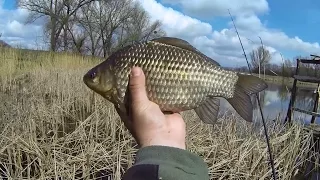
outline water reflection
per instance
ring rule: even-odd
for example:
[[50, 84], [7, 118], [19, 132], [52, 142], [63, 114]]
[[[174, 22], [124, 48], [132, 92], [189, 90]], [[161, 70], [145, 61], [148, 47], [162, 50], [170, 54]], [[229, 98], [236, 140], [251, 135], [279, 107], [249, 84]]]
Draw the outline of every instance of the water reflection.
[[[283, 121], [285, 119], [290, 98], [291, 94], [291, 85], [289, 86], [285, 85], [286, 79], [283, 79], [283, 83], [277, 83], [279, 84], [272, 83], [268, 83], [268, 87], [265, 91], [260, 93], [260, 101], [264, 116], [266, 120], [279, 120]], [[314, 92], [315, 88], [307, 87], [299, 87], [297, 93], [295, 103], [295, 107], [309, 111], [312, 111], [315, 99], [315, 94]], [[294, 112], [294, 119], [304, 124], [309, 124], [311, 120], [311, 115], [304, 114], [299, 112]], [[260, 124], [261, 120], [261, 117], [258, 104], [255, 96], [253, 96], [254, 116], [254, 122]], [[231, 109], [233, 109], [225, 100], [221, 100], [221, 112], [222, 114]], [[320, 119], [319, 116], [316, 120], [316, 123], [320, 124]], [[317, 111], [320, 112], [320, 107]]]

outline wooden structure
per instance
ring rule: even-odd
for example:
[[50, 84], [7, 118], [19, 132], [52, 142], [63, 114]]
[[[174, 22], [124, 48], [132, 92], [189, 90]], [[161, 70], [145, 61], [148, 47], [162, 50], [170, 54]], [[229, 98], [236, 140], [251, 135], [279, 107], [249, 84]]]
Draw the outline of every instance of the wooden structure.
[[[319, 168], [316, 164], [320, 161], [319, 156], [320, 158], [320, 130], [319, 125], [315, 123], [316, 117], [320, 117], [320, 113], [317, 113], [319, 103], [320, 85], [320, 78], [313, 77], [307, 76], [299, 75], [299, 69], [300, 63], [309, 64], [320, 65], [320, 56], [312, 55], [313, 59], [297, 59], [297, 63], [296, 68], [295, 75], [293, 76], [294, 80], [292, 88], [291, 96], [285, 121], [285, 123], [291, 123], [293, 111], [296, 111], [311, 115], [312, 116], [310, 125], [305, 126], [305, 130], [313, 132], [313, 136], [312, 141], [310, 144], [310, 151], [308, 152], [309, 160], [305, 165], [301, 173], [301, 179], [316, 179], [320, 174]], [[297, 83], [298, 81], [302, 82], [317, 83], [317, 89], [315, 92], [315, 102], [313, 106], [313, 111], [309, 111], [297, 108], [294, 106], [297, 92]]]
[[[320, 117], [320, 113], [317, 113], [319, 102], [319, 94], [320, 82], [320, 78], [313, 77], [307, 76], [299, 75], [299, 69], [300, 63], [309, 64], [315, 64], [320, 65], [320, 56], [312, 55], [313, 59], [297, 59], [297, 63], [296, 68], [295, 75], [293, 76], [294, 80], [292, 89], [291, 96], [288, 108], [287, 115], [285, 119], [285, 123], [289, 122], [289, 124], [292, 120], [292, 111], [296, 111], [311, 115], [312, 116], [311, 121], [311, 123], [315, 123], [316, 117]], [[294, 107], [297, 90], [297, 81], [314, 83], [318, 84], [318, 89], [315, 96], [315, 102], [313, 107], [313, 111], [309, 111], [301, 109]]]

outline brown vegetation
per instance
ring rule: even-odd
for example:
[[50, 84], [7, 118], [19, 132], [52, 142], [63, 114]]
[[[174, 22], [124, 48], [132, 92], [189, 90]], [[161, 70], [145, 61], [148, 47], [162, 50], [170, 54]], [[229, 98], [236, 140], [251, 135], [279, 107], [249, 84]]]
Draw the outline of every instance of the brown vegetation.
[[[111, 104], [85, 87], [82, 81], [83, 74], [100, 60], [88, 57], [82, 57], [69, 54], [29, 53], [20, 54], [18, 50], [6, 49], [0, 49], [0, 96], [2, 103], [0, 103], [0, 145], [0, 174], [15, 179], [29, 178], [36, 179], [49, 179], [61, 177], [65, 179], [81, 178], [88, 179], [99, 176], [107, 176], [117, 180], [133, 163], [136, 150], [135, 142], [121, 123]], [[208, 164], [211, 179], [270, 179], [271, 169], [268, 163], [268, 153], [262, 130], [256, 131], [250, 123], [240, 120], [234, 115], [225, 115], [220, 119], [220, 123], [213, 127], [202, 123], [192, 110], [183, 114], [187, 123], [187, 146], [189, 150], [201, 156]], [[309, 146], [311, 135], [296, 124], [290, 127], [283, 127], [279, 124], [268, 123], [271, 144], [279, 179], [290, 179], [296, 171], [298, 166], [305, 162]]]

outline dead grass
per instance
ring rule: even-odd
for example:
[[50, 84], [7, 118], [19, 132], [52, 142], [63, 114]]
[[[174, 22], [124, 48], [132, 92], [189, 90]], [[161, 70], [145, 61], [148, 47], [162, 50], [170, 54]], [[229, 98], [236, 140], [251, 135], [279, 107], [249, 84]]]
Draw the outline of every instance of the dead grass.
[[[46, 53], [32, 54], [19, 54], [17, 50], [0, 49], [0, 100], [0, 117], [0, 175], [13, 179], [57, 179], [61, 177], [65, 179], [92, 179], [99, 176], [110, 177], [110, 179], [118, 179], [134, 161], [134, 156], [136, 151], [135, 142], [121, 123], [110, 103], [90, 91], [82, 82], [82, 76], [88, 69], [98, 62], [98, 60], [65, 54], [50, 54]], [[187, 146], [189, 150], [203, 157], [208, 164], [211, 179], [270, 179], [271, 169], [268, 163], [268, 153], [262, 130], [256, 132], [251, 124], [237, 120], [236, 116], [226, 115], [220, 119], [221, 123], [213, 127], [202, 124], [192, 110], [182, 114], [186, 120], [188, 128]], [[283, 127], [279, 125], [270, 123], [269, 128], [276, 167], [279, 179], [291, 179], [298, 166], [306, 161], [311, 135], [296, 124], [290, 127]]]

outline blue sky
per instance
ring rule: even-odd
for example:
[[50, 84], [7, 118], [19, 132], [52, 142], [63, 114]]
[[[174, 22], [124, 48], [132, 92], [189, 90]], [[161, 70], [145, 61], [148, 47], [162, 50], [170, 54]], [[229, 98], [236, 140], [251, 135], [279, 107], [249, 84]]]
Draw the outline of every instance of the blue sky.
[[4, 6], [3, 4], [4, 9], [10, 9], [8, 10], [16, 9], [15, 5], [16, 7], [16, 1], [14, 0], [4, 0]]
[[[227, 9], [230, 9], [235, 21], [245, 48], [247, 55], [253, 49], [258, 47], [260, 44], [259, 35], [262, 39], [264, 44], [272, 54], [272, 63], [282, 63], [281, 53], [285, 59], [292, 59], [297, 55], [307, 56], [311, 53], [320, 54], [320, 35], [317, 31], [316, 27], [320, 24], [320, 1], [312, 0], [305, 0], [303, 1], [293, 0], [219, 0], [139, 0], [154, 20], [158, 19], [163, 23], [163, 27], [169, 36], [174, 36], [182, 38], [188, 41], [197, 48], [206, 54], [219, 62], [222, 66], [241, 66], [246, 65], [240, 45], [228, 13]], [[23, 25], [28, 15], [27, 10], [16, 9], [15, 4], [15, 0], [0, 0], [0, 32], [4, 35], [0, 38], [13, 46], [18, 45], [34, 49], [45, 46], [41, 41], [42, 31], [42, 25], [40, 21], [34, 23], [29, 25]]]
[[[315, 27], [320, 26], [320, 1], [312, 0], [299, 1], [297, 0], [268, 0], [269, 11], [263, 14], [259, 14], [258, 16], [260, 20], [268, 29], [281, 31], [290, 37], [298, 36], [300, 38], [304, 41], [313, 43], [320, 42], [320, 34]], [[202, 20], [211, 24], [214, 28], [216, 30], [220, 31], [228, 26], [228, 22], [230, 22], [230, 16], [218, 16], [213, 18], [207, 17], [198, 17], [198, 19]], [[302, 55], [307, 56], [311, 53], [301, 51], [291, 50], [286, 48], [282, 48], [281, 53], [288, 58], [294, 58], [295, 56]], [[170, 5], [167, 6], [179, 11], [183, 11], [182, 7], [176, 4]], [[231, 14], [234, 15], [232, 11], [231, 9]], [[226, 5], [226, 10], [228, 7]]]
[[273, 28], [278, 28], [285, 32], [290, 36], [298, 36], [302, 39], [306, 41], [315, 42], [320, 42], [320, 35], [316, 27], [320, 25], [320, 1], [316, 0], [306, 0], [302, 1], [294, 0], [269, 0], [269, 5], [271, 10], [269, 15], [263, 18], [263, 19], [268, 21], [268, 27]]

